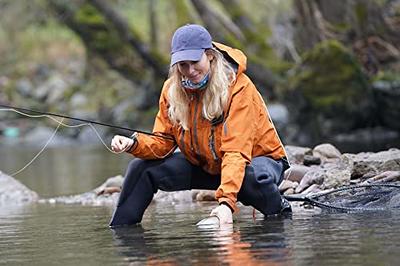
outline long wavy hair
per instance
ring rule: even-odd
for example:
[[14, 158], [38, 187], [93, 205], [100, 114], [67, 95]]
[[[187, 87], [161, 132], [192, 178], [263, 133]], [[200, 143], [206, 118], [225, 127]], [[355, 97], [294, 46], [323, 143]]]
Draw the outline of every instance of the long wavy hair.
[[[236, 74], [234, 69], [221, 53], [215, 49], [207, 49], [206, 54], [214, 55], [210, 65], [210, 79], [202, 98], [202, 113], [203, 117], [210, 121], [221, 116], [228, 100], [229, 94], [229, 88], [236, 78]], [[183, 77], [179, 71], [176, 64], [170, 68], [169, 78], [170, 77], [172, 81], [168, 93], [168, 99], [169, 103], [168, 114], [171, 121], [175, 124], [182, 125], [183, 129], [188, 130], [188, 125], [189, 103], [190, 99], [188, 94], [181, 84]]]

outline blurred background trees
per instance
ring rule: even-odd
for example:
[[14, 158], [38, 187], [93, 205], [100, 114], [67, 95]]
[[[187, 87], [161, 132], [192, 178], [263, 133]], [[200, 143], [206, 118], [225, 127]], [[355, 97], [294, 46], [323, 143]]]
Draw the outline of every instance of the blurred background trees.
[[[339, 145], [357, 147], [357, 141], [370, 142], [369, 150], [398, 145], [400, 126], [400, 108], [398, 102], [400, 95], [400, 0], [301, 0], [297, 1], [255, 0], [147, 0], [42, 0], [22, 1], [0, 0], [0, 102], [73, 115], [138, 128], [151, 129], [161, 87], [168, 74], [170, 39], [176, 28], [187, 23], [199, 23], [207, 28], [215, 40], [243, 50], [248, 57], [248, 73], [266, 99], [273, 117], [287, 144], [311, 145], [324, 141], [334, 142]], [[10, 117], [0, 113], [3, 122]]]

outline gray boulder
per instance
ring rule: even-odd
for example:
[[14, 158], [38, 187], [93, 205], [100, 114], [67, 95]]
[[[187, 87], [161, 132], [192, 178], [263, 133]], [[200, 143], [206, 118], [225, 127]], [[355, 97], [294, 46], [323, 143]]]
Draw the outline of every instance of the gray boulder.
[[28, 188], [17, 180], [12, 177], [5, 174], [0, 171], [0, 205], [16, 205], [20, 204], [36, 202], [39, 198], [36, 192], [33, 191]]
[[304, 156], [307, 155], [312, 155], [312, 149], [311, 149], [307, 147], [303, 147], [287, 145], [286, 144], [285, 148], [288, 158], [289, 162], [295, 164], [302, 164], [304, 160]]
[[341, 153], [340, 152], [336, 147], [331, 144], [327, 143], [323, 143], [325, 144], [322, 144], [315, 146], [312, 152], [315, 157], [321, 158], [322, 161], [325, 161], [326, 159], [330, 159], [332, 158], [337, 159], [341, 157]]

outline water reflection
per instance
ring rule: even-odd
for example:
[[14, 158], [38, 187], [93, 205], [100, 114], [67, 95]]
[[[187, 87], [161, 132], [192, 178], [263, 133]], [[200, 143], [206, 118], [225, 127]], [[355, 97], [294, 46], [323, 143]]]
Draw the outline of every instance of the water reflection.
[[119, 255], [127, 258], [127, 260], [133, 262], [146, 261], [146, 258], [152, 253], [148, 249], [145, 240], [144, 233], [145, 231], [141, 225], [136, 225], [138, 226], [133, 226], [111, 229], [112, 233], [113, 240], [116, 247], [118, 247], [117, 252]]
[[[290, 258], [291, 252], [286, 239], [285, 229], [289, 223], [286, 219], [279, 218], [259, 221], [255, 223], [246, 224], [224, 225], [219, 228], [205, 227], [176, 228], [176, 230], [159, 232], [155, 233], [153, 229], [146, 230], [141, 225], [111, 229], [114, 243], [120, 255], [126, 257], [131, 262], [145, 262], [149, 265], [171, 265], [194, 264], [198, 263], [208, 265], [288, 265], [287, 263]], [[186, 237], [180, 237], [183, 233]]]
[[233, 225], [221, 228], [199, 228], [194, 225], [213, 207], [205, 204], [184, 204], [158, 203], [150, 205], [141, 226], [135, 226], [110, 229], [106, 227], [112, 212], [111, 208], [69, 205], [34, 204], [23, 206], [1, 206], [0, 211], [0, 264], [53, 265], [57, 262], [62, 265], [190, 265], [194, 264], [207, 265], [375, 265], [396, 265], [400, 235], [399, 212], [384, 212], [363, 214], [295, 213], [292, 219], [270, 218], [265, 220], [259, 217], [253, 222], [251, 210], [242, 209]]

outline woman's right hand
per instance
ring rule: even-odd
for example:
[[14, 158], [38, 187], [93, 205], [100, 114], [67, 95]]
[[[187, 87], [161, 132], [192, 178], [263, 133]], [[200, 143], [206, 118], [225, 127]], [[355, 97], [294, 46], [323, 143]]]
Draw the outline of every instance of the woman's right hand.
[[119, 135], [115, 135], [112, 140], [111, 143], [111, 148], [113, 151], [118, 153], [123, 152], [128, 150], [133, 146], [135, 141], [134, 139]]

